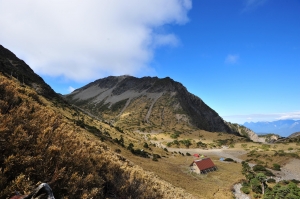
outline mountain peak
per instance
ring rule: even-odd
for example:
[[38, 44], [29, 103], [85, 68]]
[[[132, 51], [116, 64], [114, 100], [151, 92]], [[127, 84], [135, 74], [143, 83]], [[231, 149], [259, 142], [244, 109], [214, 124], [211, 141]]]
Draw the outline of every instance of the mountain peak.
[[156, 130], [161, 129], [170, 130], [177, 126], [188, 129], [199, 128], [207, 131], [216, 132], [225, 132], [240, 135], [242, 130], [234, 128], [223, 120], [215, 111], [208, 106], [198, 97], [192, 94], [180, 83], [175, 81], [169, 77], [162, 78], [154, 77], [143, 77], [139, 78], [127, 75], [123, 76], [111, 76], [97, 80], [83, 87], [76, 90], [65, 97], [69, 102], [74, 104], [103, 119], [123, 128], [129, 128], [133, 130], [146, 129]]

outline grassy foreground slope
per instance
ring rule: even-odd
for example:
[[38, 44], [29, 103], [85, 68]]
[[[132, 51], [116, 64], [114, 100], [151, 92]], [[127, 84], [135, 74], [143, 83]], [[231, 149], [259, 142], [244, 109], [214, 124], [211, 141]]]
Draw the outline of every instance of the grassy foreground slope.
[[64, 116], [49, 105], [51, 103], [30, 88], [21, 84], [14, 79], [10, 79], [0, 74], [0, 149], [1, 153], [0, 158], [0, 198], [8, 198], [16, 189], [23, 194], [29, 193], [39, 182], [48, 182], [52, 188], [56, 198], [113, 198], [117, 197], [134, 198], [193, 198], [193, 196], [174, 186], [160, 179], [152, 173], [144, 171], [141, 167], [133, 165], [132, 163], [119, 155], [111, 152], [107, 146], [93, 135], [78, 126]]

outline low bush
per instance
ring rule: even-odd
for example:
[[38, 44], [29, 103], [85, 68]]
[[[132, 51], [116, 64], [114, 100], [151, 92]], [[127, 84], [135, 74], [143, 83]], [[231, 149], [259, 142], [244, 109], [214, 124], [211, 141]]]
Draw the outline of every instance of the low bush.
[[231, 158], [225, 158], [224, 161], [233, 162], [235, 161]]
[[279, 164], [274, 163], [272, 169], [274, 170], [281, 171], [281, 168]]
[[246, 186], [243, 186], [241, 189], [242, 192], [246, 194], [249, 194], [251, 190], [250, 187]]
[[276, 180], [272, 178], [270, 178], [266, 181], [269, 183], [276, 183]]
[[262, 165], [258, 164], [254, 166], [253, 167], [253, 171], [257, 172], [260, 171], [266, 171], [266, 168]]
[[293, 179], [290, 181], [296, 184], [299, 184], [300, 182], [299, 180]]

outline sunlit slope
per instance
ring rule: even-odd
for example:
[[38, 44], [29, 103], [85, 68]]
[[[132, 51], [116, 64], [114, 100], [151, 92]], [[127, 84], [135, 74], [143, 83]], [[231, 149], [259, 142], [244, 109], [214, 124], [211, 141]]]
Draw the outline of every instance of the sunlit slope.
[[25, 193], [29, 191], [39, 182], [48, 182], [51, 186], [54, 192], [55, 198], [102, 198], [114, 196], [122, 196], [126, 195], [129, 198], [168, 198], [171, 196], [181, 198], [191, 197], [190, 195], [166, 182], [161, 180], [151, 173], [143, 171], [140, 167], [134, 165], [122, 157], [111, 152], [107, 146], [92, 134], [88, 132], [77, 123], [67, 118], [53, 107], [52, 109], [53, 104], [38, 94], [29, 87], [24, 85], [15, 79], [9, 79], [1, 74], [0, 79], [0, 148], [1, 152], [0, 167], [0, 198], [4, 198], [8, 196], [16, 190]]

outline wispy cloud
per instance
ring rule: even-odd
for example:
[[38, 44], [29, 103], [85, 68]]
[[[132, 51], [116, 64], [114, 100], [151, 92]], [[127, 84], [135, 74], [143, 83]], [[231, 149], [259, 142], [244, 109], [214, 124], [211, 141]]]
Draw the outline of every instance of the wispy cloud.
[[93, 80], [108, 75], [130, 74], [134, 75], [152, 70], [149, 65], [157, 48], [163, 46], [176, 46], [179, 40], [172, 32], [168, 32], [161, 27], [167, 24], [183, 25], [189, 21], [187, 14], [192, 7], [192, 0], [128, 0], [124, 1], [112, 0], [83, 0], [63, 1], [57, 0], [47, 1], [31, 0], [25, 1], [11, 0], [9, 1], [1, 1], [0, 12], [0, 43], [11, 50], [27, 62], [38, 74], [56, 77], [63, 77], [70, 80], [82, 81]]
[[280, 116], [275, 119], [281, 120], [288, 119], [300, 119], [300, 111], [298, 112], [294, 112], [288, 113], [280, 114]]
[[242, 11], [243, 12], [245, 12], [253, 10], [259, 7], [264, 5], [268, 0], [245, 0], [245, 5]]
[[231, 54], [227, 55], [227, 56], [225, 60], [225, 63], [228, 64], [237, 64], [239, 60], [239, 55], [235, 54]]
[[288, 119], [296, 120], [300, 120], [300, 111], [296, 111], [294, 112], [279, 113], [261, 114], [254, 114], [236, 115], [231, 115], [223, 116], [223, 118], [227, 121], [238, 123], [243, 124], [241, 123], [248, 122], [269, 121], [283, 120]]
[[74, 91], [76, 89], [71, 86], [70, 85], [68, 89], [69, 93], [70, 93]]

